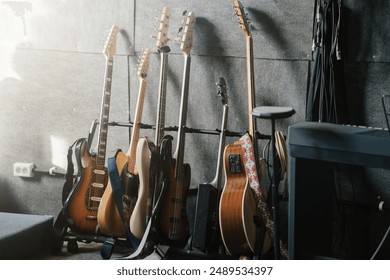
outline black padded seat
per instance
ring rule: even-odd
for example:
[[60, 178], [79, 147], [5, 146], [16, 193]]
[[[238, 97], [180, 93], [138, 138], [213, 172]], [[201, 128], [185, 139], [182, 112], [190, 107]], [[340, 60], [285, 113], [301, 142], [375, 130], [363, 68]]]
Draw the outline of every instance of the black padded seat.
[[53, 224], [53, 216], [47, 215], [41, 215], [21, 214], [4, 212], [0, 212], [0, 259], [10, 259], [16, 260], [27, 259], [49, 248], [49, 244], [52, 232]]

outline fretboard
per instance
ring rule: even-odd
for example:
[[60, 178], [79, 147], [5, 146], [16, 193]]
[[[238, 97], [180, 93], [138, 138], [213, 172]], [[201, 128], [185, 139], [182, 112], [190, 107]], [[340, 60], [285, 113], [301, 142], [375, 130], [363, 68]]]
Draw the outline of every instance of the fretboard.
[[216, 174], [212, 182], [211, 183], [216, 189], [220, 190], [221, 188], [222, 168], [221, 169], [222, 163], [223, 153], [225, 146], [226, 132], [227, 126], [228, 106], [224, 104], [223, 109], [223, 114], [222, 121], [220, 138], [218, 152], [218, 156]]
[[103, 168], [105, 165], [106, 150], [107, 142], [108, 126], [110, 105], [111, 89], [112, 80], [113, 64], [113, 58], [108, 58], [106, 62], [105, 75], [104, 85], [103, 90], [101, 110], [99, 130], [97, 144], [98, 148], [97, 155], [97, 166]]
[[168, 54], [168, 53], [164, 52], [160, 52], [161, 60], [160, 70], [159, 87], [158, 110], [157, 115], [156, 128], [155, 143], [157, 147], [161, 142], [164, 136], [165, 116], [166, 99], [167, 77]]
[[135, 116], [133, 124], [132, 132], [131, 137], [129, 149], [127, 153], [128, 159], [128, 170], [131, 174], [135, 174], [136, 172], [136, 150], [139, 138], [140, 132], [140, 125], [142, 118], [143, 107], [145, 96], [147, 80], [140, 78], [140, 84], [138, 97], [136, 107]]
[[247, 85], [248, 89], [247, 93], [248, 99], [248, 130], [253, 142], [254, 150], [256, 156], [258, 155], [257, 152], [258, 149], [256, 131], [257, 126], [256, 119], [252, 115], [252, 111], [256, 103], [255, 98], [255, 88], [254, 71], [253, 48], [253, 41], [252, 36], [246, 36], [246, 46], [247, 68]]
[[183, 77], [181, 99], [180, 112], [180, 116], [178, 130], [176, 149], [174, 155], [175, 160], [176, 158], [175, 173], [174, 177], [177, 178], [183, 174], [184, 174], [183, 166], [184, 162], [184, 157], [185, 135], [185, 129], [187, 117], [188, 94], [189, 88], [190, 69], [191, 59], [190, 55], [185, 55], [184, 68], [184, 73]]

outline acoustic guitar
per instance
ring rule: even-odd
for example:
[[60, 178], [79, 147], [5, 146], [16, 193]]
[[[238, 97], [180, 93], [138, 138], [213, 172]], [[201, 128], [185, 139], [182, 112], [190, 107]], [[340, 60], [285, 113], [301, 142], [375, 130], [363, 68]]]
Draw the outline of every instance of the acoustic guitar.
[[119, 31], [118, 27], [114, 25], [111, 30], [106, 42], [105, 47], [103, 52], [106, 58], [105, 74], [98, 136], [96, 153], [90, 153], [89, 148], [91, 143], [85, 140], [76, 147], [76, 160], [81, 163], [82, 168], [80, 178], [75, 183], [70, 194], [64, 204], [64, 208], [67, 221], [71, 228], [87, 233], [95, 234], [97, 226], [97, 213], [100, 202], [108, 181], [108, 176], [107, 169], [105, 165], [107, 137], [111, 90], [113, 67], [113, 60], [116, 50], [116, 36]]
[[121, 182], [124, 194], [122, 198], [123, 206], [123, 212], [125, 225], [124, 225], [114, 200], [112, 187], [110, 179], [103, 196], [98, 211], [98, 223], [100, 231], [105, 234], [117, 237], [126, 237], [126, 228], [129, 229], [130, 218], [134, 209], [138, 197], [139, 181], [138, 172], [136, 166], [136, 160], [137, 146], [139, 138], [143, 107], [145, 96], [147, 82], [146, 80], [150, 56], [150, 49], [146, 49], [142, 54], [139, 60], [140, 62], [137, 71], [137, 76], [139, 80], [139, 90], [135, 113], [135, 115], [129, 148], [126, 154], [120, 150], [118, 150], [115, 156], [116, 166], [121, 179]]
[[136, 162], [139, 173], [140, 182], [137, 202], [130, 219], [130, 230], [139, 240], [144, 234], [155, 204], [158, 197], [160, 197], [159, 190], [155, 190], [158, 178], [158, 172], [156, 164], [157, 158], [159, 153], [157, 148], [160, 144], [163, 138], [165, 113], [166, 88], [168, 57], [169, 47], [167, 47], [169, 23], [171, 14], [169, 7], [164, 7], [160, 18], [156, 45], [161, 56], [160, 78], [159, 89], [159, 96], [157, 117], [156, 126], [156, 135], [154, 144], [148, 137], [141, 138], [138, 142], [137, 149]]
[[185, 130], [187, 115], [187, 109], [191, 60], [190, 51], [192, 47], [193, 37], [193, 28], [195, 21], [195, 13], [189, 12], [185, 15], [184, 25], [180, 30], [182, 31], [181, 38], [181, 44], [180, 48], [184, 57], [184, 70], [181, 95], [180, 116], [177, 137], [176, 149], [172, 157], [170, 141], [165, 144], [167, 144], [162, 151], [162, 164], [166, 178], [164, 184], [165, 184], [163, 198], [161, 202], [161, 208], [157, 222], [159, 230], [159, 235], [161, 242], [174, 247], [182, 247], [186, 244], [189, 235], [188, 230], [188, 223], [186, 211], [186, 204], [187, 194], [189, 187], [191, 174], [190, 165], [184, 162]]
[[[250, 180], [257, 176], [258, 152], [258, 148], [256, 130], [256, 120], [252, 117], [251, 113], [255, 103], [255, 88], [254, 75], [253, 52], [253, 40], [251, 35], [247, 18], [242, 5], [239, 1], [235, 0], [234, 5], [241, 26], [246, 39], [247, 88], [248, 106], [248, 131], [249, 137], [245, 137], [252, 141], [252, 148], [250, 157], [254, 165], [252, 170], [253, 174], [249, 175], [244, 162], [244, 153], [240, 141], [227, 145], [224, 152], [224, 159], [225, 185], [221, 197], [219, 212], [220, 226], [221, 233], [224, 245], [231, 255], [250, 254], [254, 252], [257, 238], [257, 226], [253, 219], [262, 215], [259, 212], [253, 190], [250, 185]], [[266, 238], [263, 246], [263, 252], [267, 252], [271, 244], [269, 234], [266, 234]]]

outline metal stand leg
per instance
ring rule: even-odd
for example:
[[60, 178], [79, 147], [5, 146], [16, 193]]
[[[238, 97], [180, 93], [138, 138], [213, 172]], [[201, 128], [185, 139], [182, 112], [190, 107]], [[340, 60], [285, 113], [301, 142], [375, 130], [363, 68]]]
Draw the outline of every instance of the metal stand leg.
[[274, 259], [280, 259], [280, 246], [279, 223], [279, 218], [278, 187], [278, 164], [276, 151], [275, 130], [275, 120], [273, 119], [271, 120], [272, 124], [271, 138], [272, 150], [273, 169], [272, 180], [272, 184], [271, 188], [272, 194], [272, 208], [274, 224]]

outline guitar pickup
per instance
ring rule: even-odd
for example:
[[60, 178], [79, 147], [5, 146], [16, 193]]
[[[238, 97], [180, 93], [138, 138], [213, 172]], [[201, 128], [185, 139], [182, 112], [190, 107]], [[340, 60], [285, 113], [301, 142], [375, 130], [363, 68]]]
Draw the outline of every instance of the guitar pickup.
[[229, 167], [230, 173], [234, 174], [243, 172], [242, 171], [241, 166], [240, 154], [233, 154], [229, 155]]

